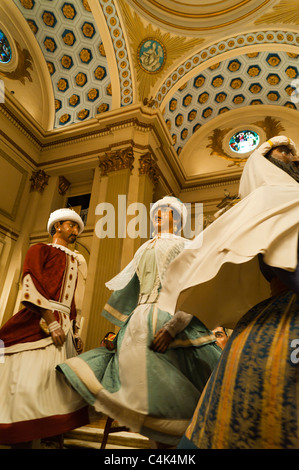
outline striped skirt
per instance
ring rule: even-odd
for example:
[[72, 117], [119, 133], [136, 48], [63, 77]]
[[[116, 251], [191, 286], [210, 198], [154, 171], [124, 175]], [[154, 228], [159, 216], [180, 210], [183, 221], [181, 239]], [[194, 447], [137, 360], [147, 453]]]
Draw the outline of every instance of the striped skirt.
[[295, 294], [288, 292], [280, 296], [270, 298], [252, 308], [238, 323], [224, 350], [218, 366], [212, 374], [200, 399], [190, 424], [179, 445], [181, 449], [191, 448], [206, 449], [299, 449], [299, 300]]

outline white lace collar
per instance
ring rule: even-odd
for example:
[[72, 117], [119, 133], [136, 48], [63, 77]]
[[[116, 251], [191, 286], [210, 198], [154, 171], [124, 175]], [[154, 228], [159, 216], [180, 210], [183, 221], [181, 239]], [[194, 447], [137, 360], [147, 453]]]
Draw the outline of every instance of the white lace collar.
[[65, 247], [62, 245], [57, 244], [53, 243], [51, 243], [47, 244], [55, 248], [59, 249], [63, 251], [71, 256], [73, 256], [75, 258], [79, 258], [79, 256], [80, 254], [69, 249], [70, 248]]

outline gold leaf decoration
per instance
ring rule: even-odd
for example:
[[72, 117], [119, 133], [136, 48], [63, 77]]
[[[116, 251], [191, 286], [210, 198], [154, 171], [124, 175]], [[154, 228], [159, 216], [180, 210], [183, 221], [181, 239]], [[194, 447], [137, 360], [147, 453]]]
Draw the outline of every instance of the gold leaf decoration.
[[256, 19], [255, 24], [272, 23], [282, 23], [295, 24], [299, 24], [299, 9], [298, 0], [281, 0], [278, 4], [273, 7], [272, 12], [266, 14], [262, 16], [257, 20]]
[[33, 70], [32, 63], [33, 59], [28, 50], [21, 48], [20, 44], [16, 41], [16, 45], [18, 53], [18, 63], [16, 69], [11, 72], [6, 72], [0, 71], [0, 75], [11, 80], [19, 80], [24, 85], [26, 77], [32, 83], [32, 78], [28, 69]]
[[273, 137], [278, 135], [282, 132], [286, 130], [285, 129], [281, 123], [277, 120], [269, 116], [268, 116], [262, 121], [258, 121], [254, 123], [254, 125], [259, 127], [265, 131], [266, 137], [267, 140]]
[[213, 132], [208, 138], [210, 142], [207, 146], [207, 147], [212, 149], [210, 155], [215, 155], [219, 156], [219, 157], [230, 161], [234, 163], [232, 164], [239, 166], [241, 162], [242, 163], [247, 161], [247, 158], [244, 159], [240, 158], [234, 158], [232, 157], [224, 151], [223, 146], [223, 141], [228, 132], [229, 132], [233, 129], [232, 128], [222, 129], [216, 128]]
[[[203, 42], [204, 38], [188, 39], [184, 36], [176, 36], [157, 28], [150, 24], [145, 25], [140, 16], [132, 12], [127, 4], [124, 0], [120, 0], [127, 26], [127, 29], [132, 50], [132, 55], [136, 72], [137, 80], [139, 84], [140, 101], [151, 95], [151, 90], [157, 81], [164, 77], [171, 65], [181, 56], [192, 50]], [[140, 46], [147, 38], [158, 42], [163, 45], [166, 59], [164, 65], [160, 68], [158, 72], [151, 74], [142, 69], [138, 60], [138, 50]]]

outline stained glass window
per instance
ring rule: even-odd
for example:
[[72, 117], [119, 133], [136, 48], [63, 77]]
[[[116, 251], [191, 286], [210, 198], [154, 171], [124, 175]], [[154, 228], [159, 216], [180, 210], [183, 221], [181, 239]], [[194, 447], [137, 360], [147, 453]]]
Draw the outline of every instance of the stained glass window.
[[231, 138], [229, 142], [230, 149], [237, 153], [238, 153], [242, 154], [247, 153], [253, 150], [258, 146], [259, 142], [259, 136], [256, 132], [249, 130], [243, 130], [234, 134]]
[[0, 63], [7, 63], [11, 60], [12, 54], [11, 48], [7, 38], [0, 28]]

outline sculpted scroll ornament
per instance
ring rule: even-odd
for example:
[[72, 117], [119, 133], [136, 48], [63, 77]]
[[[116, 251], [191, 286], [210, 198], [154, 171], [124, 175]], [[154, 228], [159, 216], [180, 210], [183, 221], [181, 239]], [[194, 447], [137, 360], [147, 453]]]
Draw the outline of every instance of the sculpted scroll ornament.
[[101, 176], [107, 176], [108, 172], [118, 171], [124, 169], [130, 169], [130, 172], [134, 168], [133, 166], [134, 160], [133, 149], [130, 147], [125, 149], [108, 152], [106, 152], [104, 157], [100, 157], [99, 168], [100, 166]]
[[43, 170], [33, 171], [30, 179], [31, 185], [30, 191], [36, 191], [40, 193], [42, 193], [48, 183], [49, 175], [47, 175]]
[[140, 165], [139, 170], [139, 175], [148, 175], [149, 177], [152, 181], [155, 187], [158, 184], [160, 173], [158, 166], [155, 162], [150, 153], [148, 152], [140, 157], [139, 162]]

